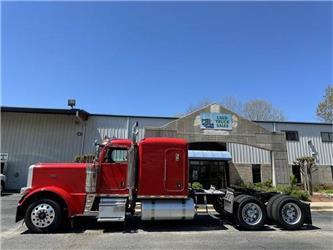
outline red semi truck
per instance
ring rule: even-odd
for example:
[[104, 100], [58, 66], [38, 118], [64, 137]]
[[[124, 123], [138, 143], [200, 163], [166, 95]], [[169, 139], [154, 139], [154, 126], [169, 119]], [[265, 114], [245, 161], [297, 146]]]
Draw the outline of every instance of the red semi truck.
[[276, 224], [285, 229], [297, 229], [306, 224], [311, 224], [310, 205], [292, 197], [272, 192], [268, 193], [236, 187], [229, 187], [225, 189], [215, 190], [193, 189], [189, 188], [189, 176], [188, 144], [186, 140], [175, 138], [146, 138], [137, 143], [134, 135], [133, 140], [123, 139], [113, 139], [101, 144], [97, 144], [96, 156], [93, 163], [38, 163], [29, 167], [27, 186], [21, 190], [22, 196], [17, 207], [16, 222], [24, 219], [27, 226], [32, 232], [54, 232], [65, 222], [77, 216], [91, 216], [97, 218], [97, 221], [125, 221], [132, 216], [140, 216], [142, 220], [190, 220], [195, 217], [198, 206], [212, 204], [216, 211], [239, 227], [249, 230], [255, 230], [263, 227], [265, 223]]

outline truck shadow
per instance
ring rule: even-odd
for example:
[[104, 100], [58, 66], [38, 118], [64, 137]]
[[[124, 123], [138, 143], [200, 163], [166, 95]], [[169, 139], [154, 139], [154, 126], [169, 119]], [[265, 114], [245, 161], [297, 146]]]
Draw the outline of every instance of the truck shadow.
[[[87, 217], [83, 217], [75, 218], [71, 227], [69, 226], [63, 228], [55, 234], [61, 234], [82, 233], [88, 230], [103, 230], [103, 233], [122, 233], [126, 234], [139, 233], [139, 231], [152, 232], [197, 232], [225, 230], [231, 230], [224, 225], [230, 226], [239, 231], [246, 231], [236, 227], [230, 223], [218, 217], [212, 217], [208, 215], [197, 215], [194, 220], [182, 221], [177, 220], [173, 221], [143, 221], [138, 217], [132, 217], [127, 220], [126, 223], [120, 222], [106, 222], [100, 223], [95, 219]], [[274, 225], [266, 225], [258, 231], [262, 231], [260, 232], [268, 231], [285, 230], [276, 228]], [[299, 230], [303, 231], [306, 230], [318, 230], [318, 227], [310, 225], [306, 225]], [[28, 230], [20, 234], [31, 234]]]
[[[207, 216], [198, 216], [193, 220], [181, 221], [177, 220], [163, 221], [141, 221], [139, 217], [133, 217], [126, 221], [126, 223], [99, 223], [96, 225], [99, 229], [103, 229], [103, 233], [113, 233], [117, 232], [126, 233], [138, 233], [138, 231], [155, 232], [171, 232], [194, 231], [201, 231], [224, 230], [228, 229], [223, 225], [223, 223], [221, 220], [212, 218], [213, 217]], [[83, 230], [86, 224], [82, 224], [83, 228]]]
[[[126, 223], [120, 222], [105, 222], [99, 223], [96, 219], [85, 217], [75, 218], [73, 221], [72, 226], [67, 226], [58, 231], [56, 234], [84, 233], [87, 230], [103, 230], [103, 233], [138, 233], [139, 231], [154, 232], [171, 232], [194, 231], [201, 231], [224, 230], [228, 230], [223, 224], [222, 220], [213, 218], [208, 215], [200, 215], [196, 216], [194, 220], [181, 221], [177, 220], [173, 221], [143, 221], [138, 217], [132, 217], [127, 219]], [[30, 230], [25, 230], [27, 231], [20, 233], [23, 234], [31, 234]]]

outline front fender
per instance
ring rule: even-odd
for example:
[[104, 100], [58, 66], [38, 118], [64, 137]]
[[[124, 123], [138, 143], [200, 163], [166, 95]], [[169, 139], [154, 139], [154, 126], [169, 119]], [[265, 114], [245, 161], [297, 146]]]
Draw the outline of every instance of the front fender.
[[25, 210], [27, 209], [27, 205], [31, 202], [30, 201], [35, 199], [35, 197], [40, 196], [44, 198], [46, 198], [49, 196], [56, 195], [58, 199], [59, 198], [66, 204], [67, 210], [67, 216], [70, 217], [72, 216], [75, 209], [75, 204], [71, 195], [65, 190], [59, 187], [53, 186], [48, 186], [46, 187], [36, 188], [21, 198], [18, 205], [16, 215], [16, 222], [24, 218]]

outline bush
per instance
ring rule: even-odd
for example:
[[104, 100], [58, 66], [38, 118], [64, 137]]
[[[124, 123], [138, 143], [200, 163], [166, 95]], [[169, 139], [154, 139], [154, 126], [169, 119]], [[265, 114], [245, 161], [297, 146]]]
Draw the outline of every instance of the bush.
[[290, 196], [297, 198], [304, 201], [309, 201], [309, 195], [306, 191], [298, 190], [294, 190], [294, 191], [290, 193]]
[[203, 185], [201, 183], [197, 182], [193, 182], [192, 185], [192, 189], [202, 189], [203, 187]]
[[75, 156], [74, 161], [74, 162], [81, 163], [92, 163], [94, 159], [95, 156], [92, 154], [88, 154], [84, 155], [79, 155]]
[[325, 184], [316, 184], [318, 185], [314, 185], [314, 191], [317, 192], [328, 190], [333, 190], [333, 185]]
[[272, 188], [273, 187], [272, 184], [272, 180], [270, 179], [262, 183], [263, 187], [268, 188]]
[[235, 183], [236, 186], [245, 187], [247, 186], [245, 185], [243, 180], [239, 179], [241, 180], [237, 180]]

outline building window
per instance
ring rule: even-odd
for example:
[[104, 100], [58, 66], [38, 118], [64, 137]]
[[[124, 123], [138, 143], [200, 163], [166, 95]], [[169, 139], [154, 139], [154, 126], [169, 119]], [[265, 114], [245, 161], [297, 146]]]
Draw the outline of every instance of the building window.
[[298, 131], [282, 131], [285, 132], [286, 136], [286, 140], [289, 141], [299, 141], [299, 138]]
[[331, 132], [321, 132], [322, 143], [323, 142], [333, 142], [333, 133]]
[[300, 166], [296, 165], [292, 165], [292, 173], [295, 177], [297, 181], [298, 185], [299, 184], [303, 181], [301, 181], [301, 177]]
[[261, 168], [260, 164], [255, 164], [253, 165], [252, 166], [252, 171], [253, 183], [261, 183]]

